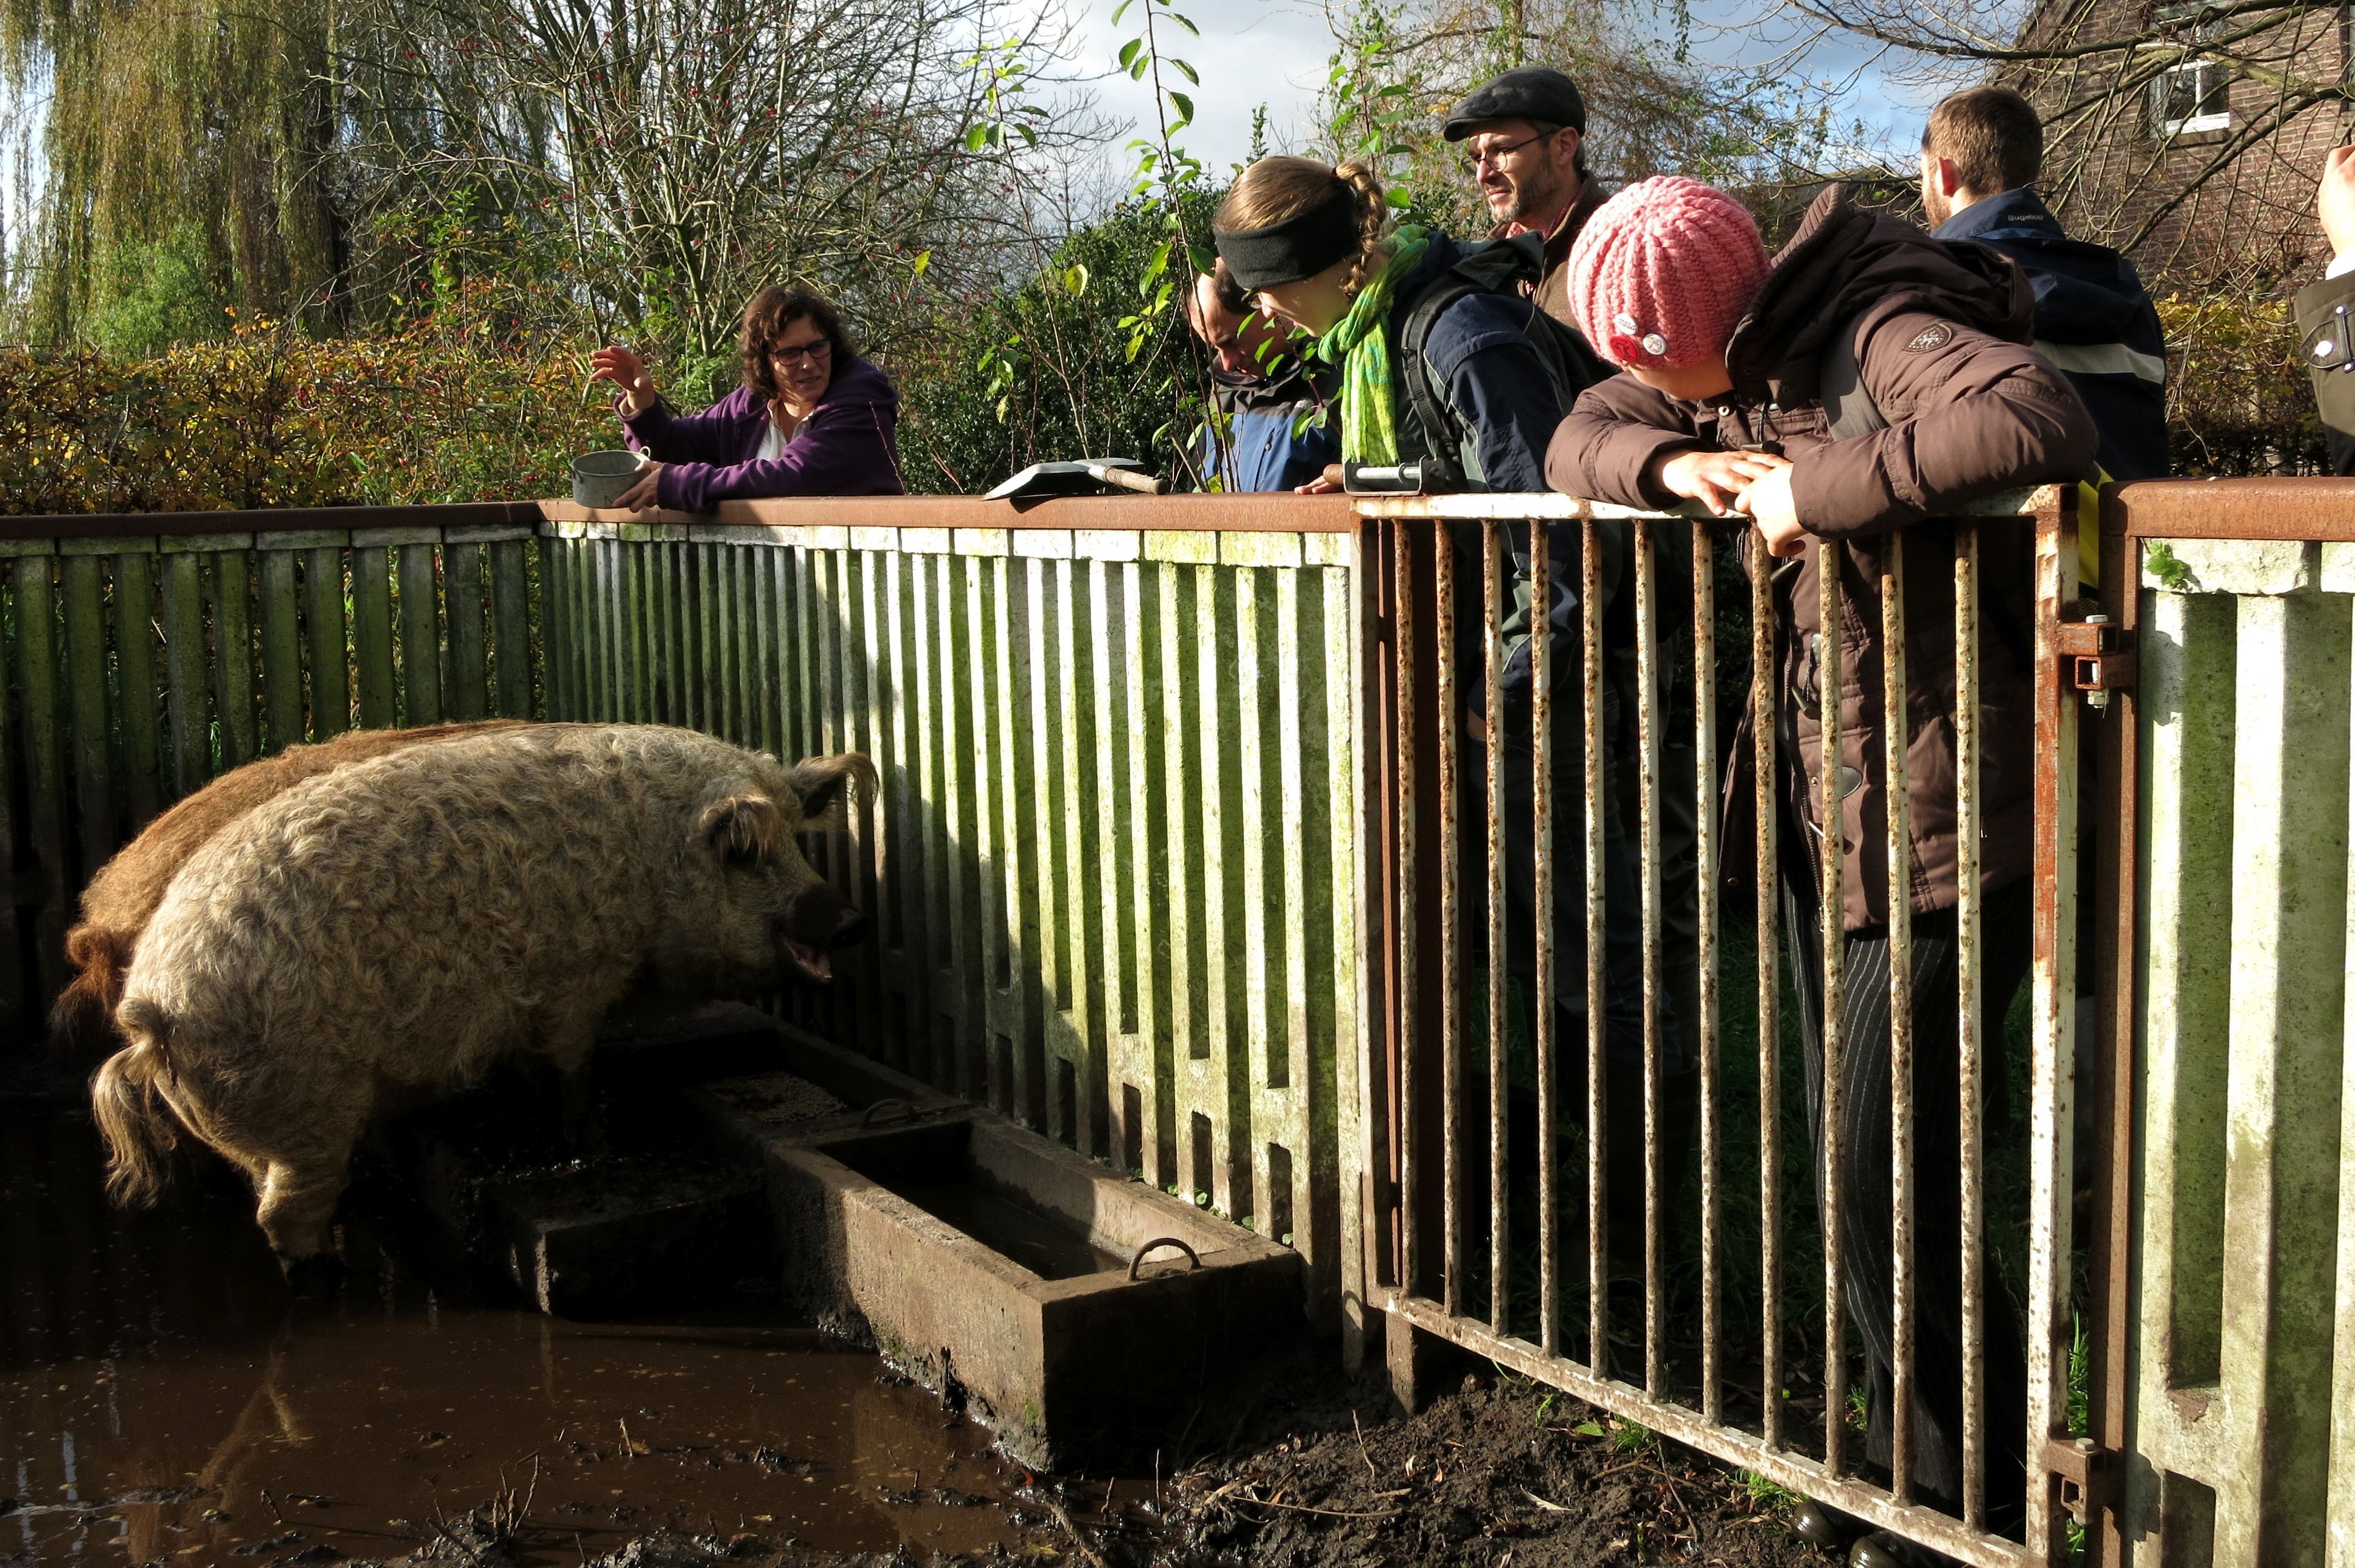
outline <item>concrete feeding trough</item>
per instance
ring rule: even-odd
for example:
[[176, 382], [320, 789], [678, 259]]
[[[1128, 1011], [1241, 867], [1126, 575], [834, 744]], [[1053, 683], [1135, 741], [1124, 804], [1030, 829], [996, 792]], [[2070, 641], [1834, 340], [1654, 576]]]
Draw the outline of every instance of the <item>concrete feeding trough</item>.
[[977, 1109], [921, 1113], [913, 1124], [766, 1139], [767, 1175], [789, 1303], [829, 1328], [871, 1340], [905, 1371], [994, 1429], [1007, 1453], [1045, 1469], [1150, 1458], [1211, 1393], [1303, 1332], [1304, 1262], [1297, 1255]]

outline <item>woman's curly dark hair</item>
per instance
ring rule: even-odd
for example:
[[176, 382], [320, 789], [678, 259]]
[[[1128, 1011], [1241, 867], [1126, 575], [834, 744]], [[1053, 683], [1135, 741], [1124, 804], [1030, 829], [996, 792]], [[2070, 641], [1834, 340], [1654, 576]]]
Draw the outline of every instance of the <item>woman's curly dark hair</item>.
[[771, 350], [782, 341], [786, 328], [796, 320], [808, 319], [823, 333], [830, 344], [830, 370], [838, 376], [857, 352], [837, 308], [822, 295], [803, 289], [772, 285], [760, 291], [746, 306], [740, 338], [743, 384], [772, 402], [780, 396], [770, 358]]

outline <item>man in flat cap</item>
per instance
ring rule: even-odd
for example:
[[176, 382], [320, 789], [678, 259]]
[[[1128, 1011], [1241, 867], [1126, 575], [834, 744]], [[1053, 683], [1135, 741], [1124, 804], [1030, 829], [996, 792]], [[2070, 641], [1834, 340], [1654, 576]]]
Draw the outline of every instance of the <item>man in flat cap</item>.
[[1548, 68], [1526, 67], [1508, 70], [1480, 86], [1457, 104], [1444, 125], [1447, 141], [1464, 143], [1466, 170], [1477, 183], [1495, 224], [1492, 239], [1534, 231], [1546, 236], [1545, 270], [1535, 295], [1541, 309], [1566, 324], [1576, 326], [1567, 295], [1567, 263], [1571, 249], [1587, 217], [1607, 195], [1586, 171], [1582, 153], [1586, 114], [1580, 90], [1567, 76]]
[[[1534, 292], [1539, 308], [1575, 329], [1568, 291], [1570, 253], [1587, 220], [1609, 195], [1588, 172], [1582, 154], [1586, 111], [1579, 88], [1564, 74], [1549, 69], [1523, 66], [1493, 78], [1460, 101], [1444, 125], [1446, 139], [1464, 144], [1466, 164], [1495, 221], [1493, 240], [1534, 231], [1546, 237], [1544, 270]], [[1659, 791], [1656, 819], [1664, 895], [1661, 930], [1662, 1021], [1670, 1059], [1698, 1060], [1697, 826], [1692, 789], [1668, 782]], [[1663, 722], [1661, 779], [1694, 779], [1690, 546], [1688, 531], [1669, 527], [1655, 534], [1658, 696]], [[1641, 796], [1636, 716], [1639, 699], [1635, 596], [1625, 582], [1604, 600], [1602, 631], [1605, 678], [1618, 692], [1619, 727], [1609, 738], [1611, 783], [1632, 844], [1643, 830], [1636, 805]], [[1657, 1095], [1657, 1143], [1664, 1182], [1660, 1211], [1670, 1213], [1699, 1123], [1698, 1072], [1663, 1072]], [[1613, 1228], [1614, 1275], [1643, 1271], [1641, 1227], [1621, 1221]], [[1582, 779], [1558, 781], [1556, 836], [1579, 832]], [[1626, 1103], [1626, 1086], [1614, 1082], [1612, 1124], [1617, 1129], [1641, 1129], [1641, 1098]], [[1508, 918], [1515, 969], [1535, 971], [1529, 934]], [[1642, 1212], [1640, 1164], [1632, 1183], [1637, 1213]], [[1634, 911], [1613, 909], [1609, 919], [1635, 919]], [[1624, 1148], [1615, 1130], [1608, 1147]], [[1613, 1188], [1630, 1181], [1623, 1171]]]

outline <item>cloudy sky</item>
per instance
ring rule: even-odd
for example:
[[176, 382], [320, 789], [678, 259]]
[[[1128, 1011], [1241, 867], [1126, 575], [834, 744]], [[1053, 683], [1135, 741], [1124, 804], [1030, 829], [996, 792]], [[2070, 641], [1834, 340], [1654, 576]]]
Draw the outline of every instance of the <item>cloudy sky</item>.
[[[1200, 72], [1196, 126], [1186, 137], [1189, 149], [1216, 169], [1242, 159], [1249, 150], [1252, 111], [1263, 102], [1270, 112], [1271, 141], [1279, 145], [1299, 139], [1311, 121], [1316, 94], [1327, 73], [1332, 40], [1322, 5], [1314, 0], [1178, 0], [1178, 6], [1202, 31], [1199, 40], [1177, 32], [1175, 49]], [[1846, 113], [1863, 122], [1867, 143], [1881, 138], [1900, 147], [1936, 94], [1886, 82], [1871, 58], [1854, 48], [1818, 44], [1806, 51], [1806, 75], [1840, 84]], [[1115, 51], [1135, 30], [1136, 6], [1116, 30], [1108, 24], [1115, 0], [1073, 0], [1071, 13], [1080, 28], [1082, 70], [1103, 75], [1094, 86], [1107, 112], [1134, 123], [1144, 123], [1152, 111], [1149, 93], [1116, 71]], [[1786, 30], [1755, 24], [1764, 0], [1695, 0], [1696, 48], [1704, 57], [1752, 62], [1780, 57], [1797, 41]]]

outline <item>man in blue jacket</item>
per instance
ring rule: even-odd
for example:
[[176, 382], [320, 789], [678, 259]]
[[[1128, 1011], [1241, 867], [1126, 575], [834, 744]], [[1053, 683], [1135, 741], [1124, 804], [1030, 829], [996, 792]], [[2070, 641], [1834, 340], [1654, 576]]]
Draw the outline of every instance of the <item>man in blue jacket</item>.
[[1252, 304], [1220, 260], [1213, 273], [1198, 274], [1188, 302], [1188, 324], [1213, 354], [1213, 397], [1225, 424], [1224, 451], [1216, 435], [1206, 431], [1198, 459], [1203, 478], [1227, 493], [1288, 491], [1320, 478], [1327, 465], [1341, 461], [1338, 408], [1327, 408], [1338, 382], [1334, 366], [1308, 363], [1299, 351], [1305, 344]]
[[2159, 320], [2133, 265], [2115, 250], [2068, 238], [2031, 187], [2041, 172], [2043, 141], [2039, 115], [2024, 97], [2009, 89], [1989, 86], [1955, 92], [1934, 108], [1923, 132], [1921, 160], [1924, 215], [1937, 239], [1972, 239], [2005, 254], [2021, 267], [2035, 291], [2035, 349], [2069, 378], [2093, 414], [2100, 437], [2099, 463], [2118, 481], [2164, 477], [2170, 470], [2164, 403], [2166, 364]]

